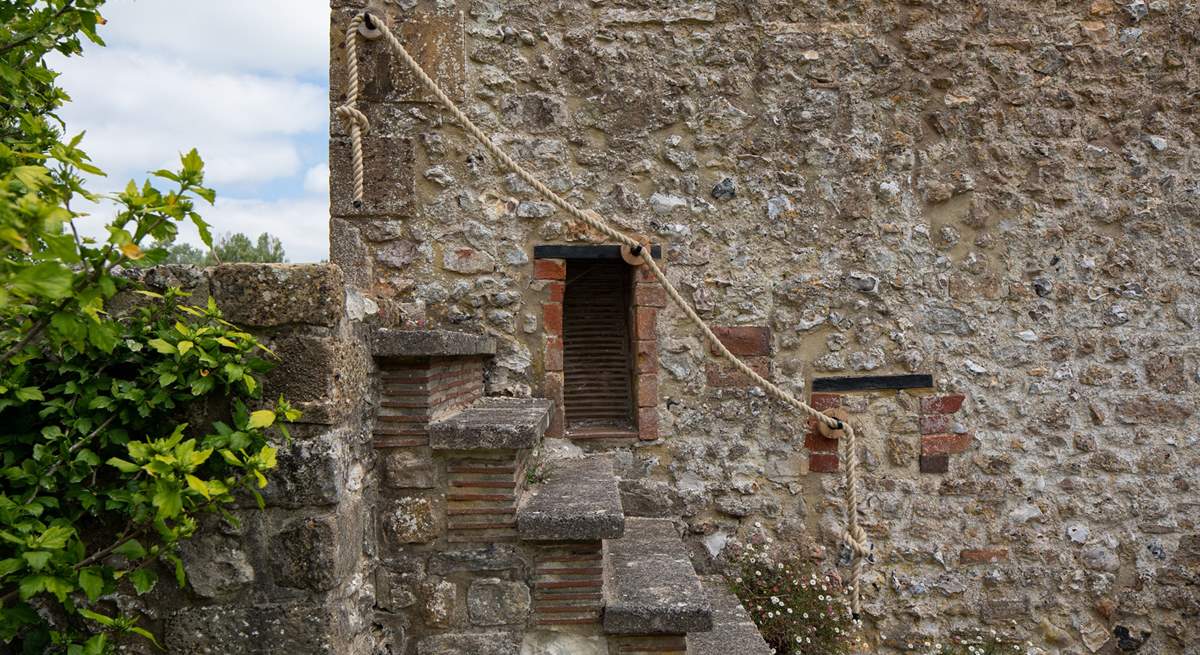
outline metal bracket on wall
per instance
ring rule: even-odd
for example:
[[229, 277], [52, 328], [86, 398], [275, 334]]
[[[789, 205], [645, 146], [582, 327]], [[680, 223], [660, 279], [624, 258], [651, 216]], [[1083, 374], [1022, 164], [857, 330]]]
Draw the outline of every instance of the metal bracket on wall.
[[933, 388], [932, 374], [906, 374], [901, 375], [849, 376], [817, 378], [813, 380], [812, 392], [850, 392]]

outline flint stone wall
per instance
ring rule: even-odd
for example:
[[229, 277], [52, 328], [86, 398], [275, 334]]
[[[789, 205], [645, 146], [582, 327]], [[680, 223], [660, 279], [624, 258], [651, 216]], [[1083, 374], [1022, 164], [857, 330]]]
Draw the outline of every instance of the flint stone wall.
[[[1072, 2], [893, 2], [612, 0], [607, 2], [414, 0], [383, 3], [408, 40], [420, 37], [420, 58], [480, 125], [559, 193], [664, 246], [669, 277], [713, 325], [760, 328], [769, 338], [760, 365], [797, 394], [817, 376], [921, 372], [934, 374], [934, 391], [834, 396], [861, 427], [868, 527], [878, 554], [866, 585], [868, 623], [894, 647], [982, 627], [1051, 652], [1196, 652], [1198, 593], [1197, 331], [1200, 326], [1200, 128], [1197, 117], [1199, 13], [1196, 3], [1155, 0]], [[346, 128], [331, 123], [331, 258], [391, 325], [435, 325], [495, 334], [501, 346], [488, 376], [489, 393], [543, 395], [547, 381], [540, 322], [545, 283], [532, 276], [533, 244], [584, 242], [585, 234], [493, 161], [418, 92], [400, 65], [376, 41], [363, 46], [368, 198], [354, 208]], [[812, 540], [832, 560], [841, 519], [837, 448], [808, 435], [808, 425], [711, 365], [677, 309], [667, 306], [658, 316], [659, 440], [631, 446], [620, 455], [626, 513], [683, 518], [703, 569], [734, 539]], [[332, 0], [331, 105], [345, 99], [343, 27], [362, 1]], [[961, 408], [939, 413], [937, 404], [960, 395]]]

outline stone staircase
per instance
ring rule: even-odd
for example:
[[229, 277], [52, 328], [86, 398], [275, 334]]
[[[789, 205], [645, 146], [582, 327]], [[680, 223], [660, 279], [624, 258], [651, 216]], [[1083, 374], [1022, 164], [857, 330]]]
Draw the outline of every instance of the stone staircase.
[[[495, 353], [495, 344], [488, 338], [445, 331], [380, 330], [373, 336], [374, 355], [379, 367], [380, 395], [374, 433], [387, 478], [383, 494], [403, 495], [402, 499], [383, 499], [407, 507], [419, 502], [430, 509], [426, 520], [436, 527], [416, 535], [380, 534], [379, 557], [387, 585], [399, 580], [413, 589], [390, 589], [389, 598], [427, 597], [423, 610], [409, 610], [394, 603], [379, 611], [381, 624], [394, 624], [407, 643], [393, 646], [393, 652], [432, 655], [457, 652], [516, 655], [524, 637], [528, 653], [572, 652], [582, 655], [674, 655], [727, 652], [733, 644], [749, 655], [770, 652], [744, 611], [718, 577], [700, 580], [672, 520], [625, 517], [611, 454], [577, 455], [540, 452], [553, 409], [551, 401], [535, 398], [483, 398], [483, 361]], [[381, 526], [409, 525], [394, 515]], [[406, 488], [405, 471], [411, 473], [413, 490]], [[529, 648], [531, 631], [539, 647]], [[456, 600], [466, 588], [466, 604]], [[460, 568], [440, 566], [450, 560]]]

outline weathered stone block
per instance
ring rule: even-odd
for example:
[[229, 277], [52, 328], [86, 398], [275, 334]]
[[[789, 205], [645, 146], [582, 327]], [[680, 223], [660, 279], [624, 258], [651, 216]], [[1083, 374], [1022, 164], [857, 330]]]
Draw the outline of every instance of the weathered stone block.
[[325, 506], [338, 502], [347, 479], [351, 458], [349, 446], [355, 439], [351, 429], [336, 429], [312, 438], [303, 439], [297, 438], [288, 443], [280, 445], [277, 457], [278, 467], [268, 474], [268, 484], [261, 492], [267, 505], [277, 507]]
[[519, 633], [505, 632], [485, 632], [483, 633], [449, 633], [432, 636], [422, 639], [417, 645], [417, 655], [461, 655], [469, 653], [473, 655], [519, 655], [521, 638]]
[[469, 549], [438, 552], [432, 555], [429, 562], [429, 572], [434, 575], [446, 576], [458, 572], [469, 572], [523, 570], [529, 566], [514, 546], [506, 544], [487, 544], [489, 545]]
[[288, 525], [269, 540], [268, 544], [270, 561], [275, 574], [275, 581], [282, 586], [319, 591], [328, 591], [338, 584], [354, 563], [354, 557], [359, 552], [357, 532], [346, 525], [339, 525], [338, 518], [331, 516], [302, 518]]
[[355, 205], [355, 189], [353, 180], [352, 150], [349, 138], [332, 138], [329, 145], [330, 167], [330, 211], [332, 216], [343, 218], [410, 217], [415, 209], [416, 195], [416, 163], [411, 138], [369, 135], [363, 138], [364, 184], [364, 196], [360, 205]]
[[167, 652], [191, 655], [289, 655], [295, 653], [319, 655], [335, 655], [345, 651], [337, 645], [337, 635], [347, 632], [342, 614], [327, 605], [300, 602], [274, 605], [260, 605], [247, 607], [221, 606], [188, 607], [171, 614], [164, 622], [163, 642]]
[[445, 249], [442, 254], [442, 269], [466, 275], [473, 275], [492, 272], [496, 267], [495, 257], [488, 253], [471, 247], [460, 246]]
[[344, 280], [339, 268], [332, 265], [310, 264], [253, 264], [241, 263], [219, 265], [209, 269], [213, 297], [228, 320], [247, 327], [272, 327], [290, 324], [301, 324], [333, 327], [344, 317]]
[[212, 525], [206, 525], [207, 530], [192, 539], [181, 542], [181, 551], [189, 584], [194, 592], [203, 598], [212, 599], [228, 598], [247, 589], [256, 579], [255, 571], [241, 543], [236, 539], [212, 530]]
[[473, 580], [468, 591], [467, 604], [470, 621], [475, 625], [488, 626], [523, 623], [528, 617], [531, 603], [529, 589], [524, 583], [507, 581], [494, 578]]
[[457, 586], [452, 582], [445, 580], [428, 580], [422, 587], [422, 595], [425, 601], [421, 612], [427, 626], [443, 628], [448, 627], [453, 622], [458, 596]]
[[546, 630], [532, 630], [525, 632], [521, 648], [522, 655], [610, 655], [609, 646], [604, 636], [574, 634], [565, 632]]
[[398, 547], [404, 544], [427, 543], [437, 538], [440, 531], [439, 524], [432, 502], [428, 499], [420, 497], [408, 497], [382, 503], [379, 519], [383, 537], [386, 542]]
[[384, 484], [391, 488], [431, 488], [437, 485], [438, 477], [436, 465], [429, 453], [407, 448], [397, 448], [380, 450], [379, 455], [384, 474]]

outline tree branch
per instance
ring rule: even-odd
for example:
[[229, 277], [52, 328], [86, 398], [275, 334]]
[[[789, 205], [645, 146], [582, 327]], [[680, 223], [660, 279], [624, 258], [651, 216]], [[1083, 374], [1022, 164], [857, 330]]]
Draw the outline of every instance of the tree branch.
[[0, 54], [24, 44], [38, 36], [57, 19], [61, 17], [72, 5], [75, 0], [66, 0], [63, 6], [51, 16], [41, 30], [35, 31], [0, 47]]

